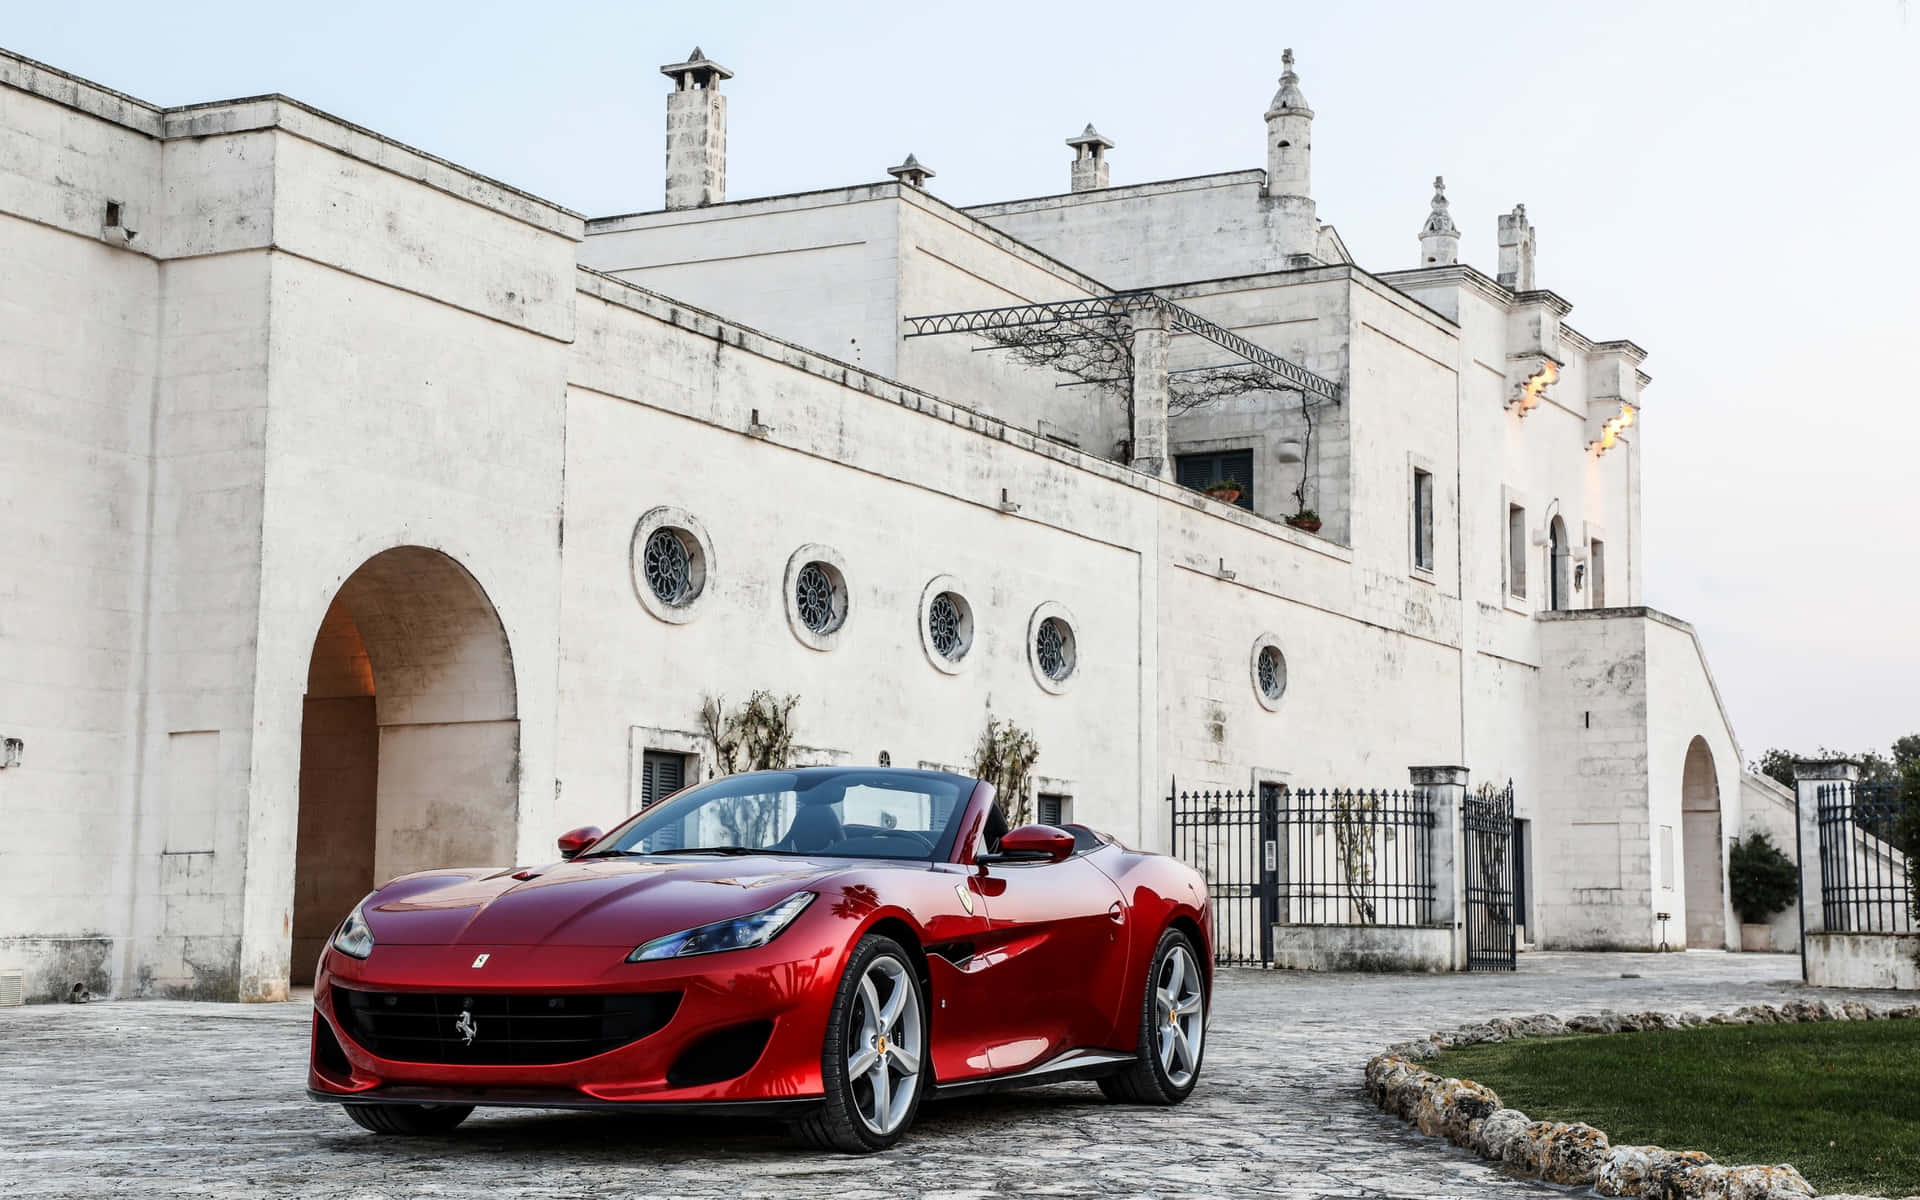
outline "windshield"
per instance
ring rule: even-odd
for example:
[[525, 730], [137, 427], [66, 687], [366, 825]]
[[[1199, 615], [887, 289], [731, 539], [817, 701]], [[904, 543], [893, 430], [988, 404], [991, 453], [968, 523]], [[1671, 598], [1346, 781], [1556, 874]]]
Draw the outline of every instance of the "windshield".
[[732, 776], [690, 789], [635, 816], [594, 845], [584, 858], [616, 854], [721, 853], [748, 851], [783, 854], [935, 861], [948, 859], [973, 781], [936, 772], [815, 768]]

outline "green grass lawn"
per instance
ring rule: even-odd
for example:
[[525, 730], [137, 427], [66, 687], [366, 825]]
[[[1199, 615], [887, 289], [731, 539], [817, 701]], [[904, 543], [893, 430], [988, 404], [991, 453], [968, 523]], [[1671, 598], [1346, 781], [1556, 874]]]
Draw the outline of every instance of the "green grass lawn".
[[1920, 1021], [1898, 1020], [1758, 1026], [1709, 1026], [1694, 1029], [1536, 1039], [1450, 1050], [1427, 1069], [1490, 1086], [1508, 1107], [1525, 1111], [1533, 1120], [1582, 1121], [1604, 1130], [1615, 1144], [1644, 1144], [1707, 1152], [1723, 1165], [1792, 1163], [1819, 1192], [1853, 1192], [1897, 1198], [1920, 1193]]

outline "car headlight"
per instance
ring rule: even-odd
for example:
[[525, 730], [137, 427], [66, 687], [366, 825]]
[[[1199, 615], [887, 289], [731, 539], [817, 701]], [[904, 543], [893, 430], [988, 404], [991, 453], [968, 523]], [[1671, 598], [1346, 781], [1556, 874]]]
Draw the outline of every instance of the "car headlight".
[[636, 963], [756, 947], [768, 943], [788, 926], [816, 896], [811, 892], [797, 892], [768, 909], [739, 917], [731, 918], [657, 938], [635, 948], [627, 958], [627, 962]]
[[370, 895], [356, 904], [336, 933], [331, 943], [333, 948], [348, 956], [358, 959], [366, 959], [374, 947], [374, 938], [363, 914], [363, 907], [367, 899], [372, 899]]

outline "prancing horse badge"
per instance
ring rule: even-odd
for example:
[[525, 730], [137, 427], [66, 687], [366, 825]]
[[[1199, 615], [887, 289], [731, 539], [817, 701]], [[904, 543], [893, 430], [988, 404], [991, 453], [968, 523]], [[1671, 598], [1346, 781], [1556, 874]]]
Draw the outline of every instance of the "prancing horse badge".
[[970, 891], [965, 884], [958, 884], [954, 889], [960, 901], [968, 914], [972, 915], [974, 911], [974, 902]]
[[472, 964], [472, 969], [480, 969], [485, 965], [490, 957], [490, 953], [483, 953], [478, 955]]

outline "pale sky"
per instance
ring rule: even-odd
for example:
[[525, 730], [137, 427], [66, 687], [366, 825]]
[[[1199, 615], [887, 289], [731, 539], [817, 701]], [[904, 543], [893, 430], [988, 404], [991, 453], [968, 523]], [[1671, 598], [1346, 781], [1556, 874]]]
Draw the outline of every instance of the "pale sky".
[[1920, 390], [1909, 354], [1920, 340], [1920, 29], [1907, 1], [1528, 3], [973, 3], [433, 2], [44, 4], [4, 0], [0, 45], [155, 103], [172, 105], [278, 91], [591, 216], [660, 208], [665, 80], [655, 72], [696, 45], [738, 74], [728, 85], [730, 199], [878, 180], [910, 150], [937, 171], [934, 192], [959, 205], [1065, 191], [1070, 137], [1090, 121], [1114, 141], [1114, 185], [1264, 166], [1264, 112], [1289, 45], [1316, 116], [1313, 179], [1321, 219], [1334, 223], [1364, 269], [1414, 267], [1433, 175], [1445, 174], [1465, 260], [1492, 274], [1496, 215], [1523, 201], [1539, 233], [1538, 283], [1572, 301], [1571, 325], [1595, 339], [1629, 338], [1650, 350], [1642, 429], [1646, 602], [1695, 624], [1749, 760], [1771, 745], [1879, 748], [1920, 727]]

